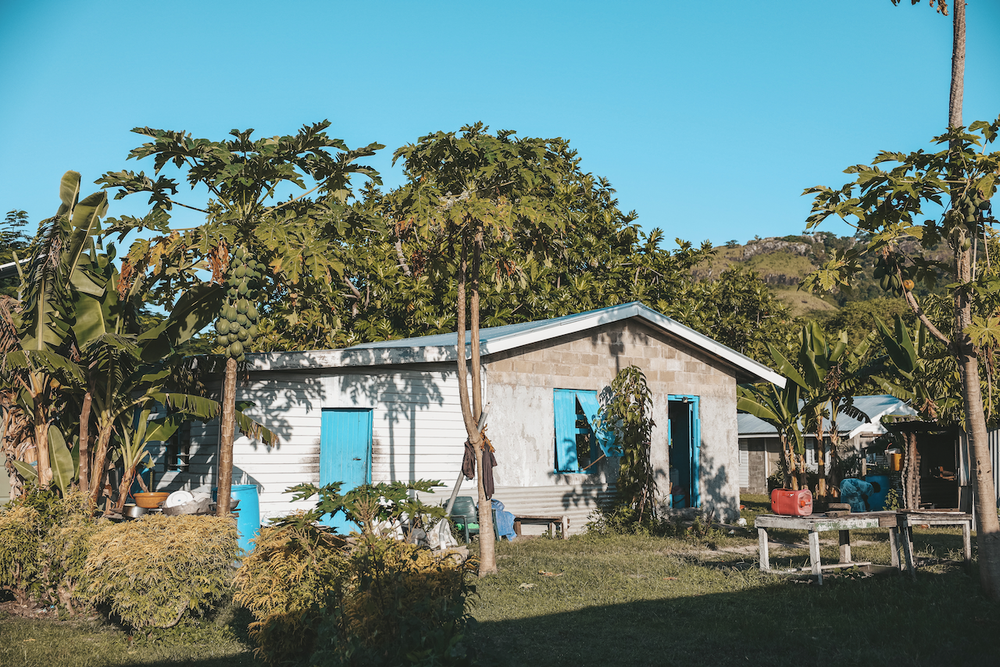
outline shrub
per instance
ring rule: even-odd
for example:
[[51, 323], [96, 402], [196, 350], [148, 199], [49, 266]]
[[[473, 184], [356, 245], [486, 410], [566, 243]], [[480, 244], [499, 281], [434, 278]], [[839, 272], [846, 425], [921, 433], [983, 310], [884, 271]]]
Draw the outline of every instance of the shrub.
[[89, 551], [89, 538], [98, 529], [85, 494], [72, 494], [62, 498], [53, 491], [33, 487], [23, 496], [0, 510], [0, 587], [11, 592], [20, 605], [34, 600], [48, 604], [62, 604], [72, 613], [71, 599], [83, 572], [83, 565]]
[[[236, 577], [237, 592], [234, 599], [252, 612], [255, 619], [249, 629], [258, 646], [256, 654], [272, 664], [296, 664], [308, 657], [310, 665], [332, 665], [465, 664], [469, 659], [463, 640], [466, 623], [464, 569], [460, 561], [433, 555], [429, 550], [395, 540], [381, 531], [380, 525], [396, 526], [401, 517], [422, 514], [423, 506], [407, 499], [405, 485], [364, 485], [341, 497], [338, 483], [321, 489], [308, 485], [289, 489], [306, 497], [319, 494], [316, 510], [289, 516], [262, 530], [255, 549], [244, 561]], [[313, 521], [321, 515], [342, 511], [362, 526], [362, 535], [347, 540]]]
[[126, 625], [135, 629], [147, 627], [173, 627], [187, 611], [201, 613], [228, 596], [232, 591], [233, 564], [242, 552], [238, 545], [236, 523], [229, 517], [151, 515], [138, 520], [106, 525], [92, 536], [90, 555], [86, 559], [83, 585], [77, 595], [85, 601], [106, 606]]
[[38, 512], [35, 508], [22, 504], [17, 503], [0, 513], [0, 587], [12, 593], [18, 604], [23, 605], [40, 594], [43, 588], [40, 576], [42, 569], [41, 549], [42, 523]]
[[316, 652], [309, 663], [323, 667], [338, 665], [379, 665], [392, 666], [405, 664], [452, 665], [470, 664], [471, 658], [463, 640], [466, 623], [464, 570], [461, 564], [452, 559], [434, 557], [428, 549], [385, 538], [367, 537], [352, 551], [350, 562], [352, 577], [338, 613], [327, 617], [322, 626]]
[[271, 664], [294, 662], [312, 652], [321, 619], [328, 613], [328, 600], [336, 604], [342, 595], [342, 588], [347, 576], [348, 564], [343, 550], [346, 543], [341, 537], [310, 524], [298, 525], [291, 523], [286, 525], [263, 527], [253, 550], [244, 560], [235, 578], [236, 592], [233, 600], [249, 609], [256, 620], [249, 627], [251, 636], [259, 646], [255, 652]]

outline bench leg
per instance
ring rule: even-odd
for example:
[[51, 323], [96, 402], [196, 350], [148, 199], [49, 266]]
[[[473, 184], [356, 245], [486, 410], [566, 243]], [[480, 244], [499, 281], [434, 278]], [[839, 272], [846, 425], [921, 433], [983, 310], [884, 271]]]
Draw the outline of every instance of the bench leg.
[[915, 572], [916, 564], [912, 539], [912, 527], [906, 524], [903, 528], [902, 538], [903, 540], [903, 547], [906, 564], [906, 568], [909, 572], [912, 579], [916, 578]]
[[817, 577], [818, 584], [822, 585], [822, 572], [820, 554], [819, 533], [815, 531], [810, 531], [808, 537], [812, 574]]
[[971, 564], [971, 527], [969, 522], [962, 522], [963, 544], [963, 551], [964, 561], [966, 565]]
[[561, 521], [562, 539], [568, 539], [569, 537], [568, 533], [569, 527], [569, 518], [565, 515], [561, 517]]
[[842, 564], [851, 563], [852, 561], [850, 534], [850, 530], [841, 530], [839, 533], [839, 562]]
[[764, 528], [758, 528], [759, 546], [759, 564], [760, 570], [765, 572], [770, 571], [767, 530]]
[[901, 570], [899, 554], [898, 527], [891, 527], [889, 531], [891, 565], [896, 568]]

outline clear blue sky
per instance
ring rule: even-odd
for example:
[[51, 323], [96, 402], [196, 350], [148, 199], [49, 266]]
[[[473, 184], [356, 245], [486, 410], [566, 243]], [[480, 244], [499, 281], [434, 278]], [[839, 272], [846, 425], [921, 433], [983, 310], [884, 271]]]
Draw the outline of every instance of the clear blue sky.
[[[644, 228], [662, 227], [668, 236], [715, 243], [802, 232], [809, 205], [801, 190], [816, 184], [841, 185], [845, 166], [869, 161], [879, 149], [910, 150], [923, 147], [946, 126], [952, 22], [923, 4], [894, 7], [889, 0], [776, 0], [766, 3], [743, 0], [632, 2], [394, 2], [165, 0], [161, 2], [10, 0], [0, 3], [0, 210], [27, 209], [33, 224], [56, 212], [58, 179], [67, 168], [80, 171], [88, 184], [108, 170], [152, 169], [152, 165], [125, 161], [129, 150], [142, 142], [130, 129], [143, 124], [220, 140], [232, 128], [255, 128], [260, 136], [293, 133], [302, 125], [329, 118], [332, 133], [353, 147], [377, 141], [388, 147], [372, 162], [389, 186], [400, 183], [400, 172], [390, 168], [392, 150], [427, 133], [481, 120], [495, 129], [515, 129], [521, 136], [566, 137], [579, 152], [585, 169], [610, 179], [625, 210], [635, 209]], [[1000, 113], [1000, 1], [969, 0], [964, 121], [995, 119]], [[142, 201], [113, 202], [110, 215], [143, 213]], [[829, 226], [830, 232], [851, 233], [847, 226]]]

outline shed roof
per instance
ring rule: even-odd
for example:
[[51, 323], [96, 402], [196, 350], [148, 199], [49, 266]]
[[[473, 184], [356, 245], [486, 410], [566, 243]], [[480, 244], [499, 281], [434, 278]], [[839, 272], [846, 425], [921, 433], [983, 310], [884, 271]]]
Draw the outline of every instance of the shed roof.
[[[607, 324], [634, 318], [687, 343], [735, 368], [738, 382], [768, 381], [784, 387], [785, 378], [769, 368], [696, 331], [677, 322], [638, 302], [626, 304], [540, 321], [480, 329], [480, 353], [485, 356], [584, 331]], [[450, 333], [364, 344], [342, 349], [269, 353], [248, 355], [252, 370], [300, 370], [312, 368], [356, 367], [452, 361], [457, 360], [457, 333]], [[466, 344], [466, 356], [471, 355], [471, 343]]]
[[[849, 439], [854, 437], [870, 425], [879, 425], [878, 431], [882, 431], [879, 420], [883, 417], [890, 414], [901, 415], [917, 415], [916, 411], [906, 403], [890, 395], [871, 395], [869, 396], [855, 396], [853, 400], [854, 406], [869, 416], [871, 421], [865, 422], [843, 414], [839, 415], [837, 420], [838, 432]], [[740, 438], [767, 437], [777, 437], [777, 430], [772, 424], [747, 413], [738, 413], [738, 434]]]

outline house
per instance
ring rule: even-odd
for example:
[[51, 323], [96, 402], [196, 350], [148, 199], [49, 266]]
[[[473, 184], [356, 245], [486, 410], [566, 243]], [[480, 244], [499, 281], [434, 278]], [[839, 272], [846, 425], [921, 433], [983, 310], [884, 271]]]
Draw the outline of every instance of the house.
[[[782, 375], [637, 302], [543, 321], [480, 330], [484, 400], [489, 406], [486, 434], [496, 448], [495, 496], [516, 514], [543, 514], [569, 517], [571, 532], [581, 532], [592, 510], [613, 497], [617, 460], [593, 435], [591, 425], [617, 371], [633, 363], [644, 371], [653, 395], [653, 458], [663, 506], [668, 506], [671, 474], [680, 504], [719, 511], [732, 518], [738, 511], [736, 384], [763, 381], [784, 384]], [[310, 505], [295, 503], [283, 491], [294, 484], [432, 479], [444, 481], [437, 502], [445, 501], [459, 476], [466, 435], [458, 402], [456, 333], [353, 346], [345, 349], [250, 355], [248, 379], [238, 387], [239, 400], [252, 400], [258, 406], [248, 412], [280, 436], [280, 443], [270, 448], [242, 436], [234, 445], [234, 482], [257, 485], [262, 518], [279, 516]], [[205, 490], [215, 484], [217, 424], [191, 424], [158, 456], [157, 488]], [[475, 496], [475, 482], [465, 481], [461, 493]]]
[[[748, 493], [768, 493], [767, 478], [780, 470], [781, 446], [776, 427], [748, 413], [739, 413], [738, 419], [740, 469], [740, 491]], [[841, 444], [852, 449], [859, 454], [876, 438], [887, 432], [880, 419], [888, 415], [911, 416], [916, 415], [916, 411], [904, 402], [889, 395], [854, 396], [853, 405], [870, 418], [866, 422], [843, 414], [838, 415], [837, 425]], [[806, 434], [806, 466], [815, 469], [817, 464], [814, 433]]]

